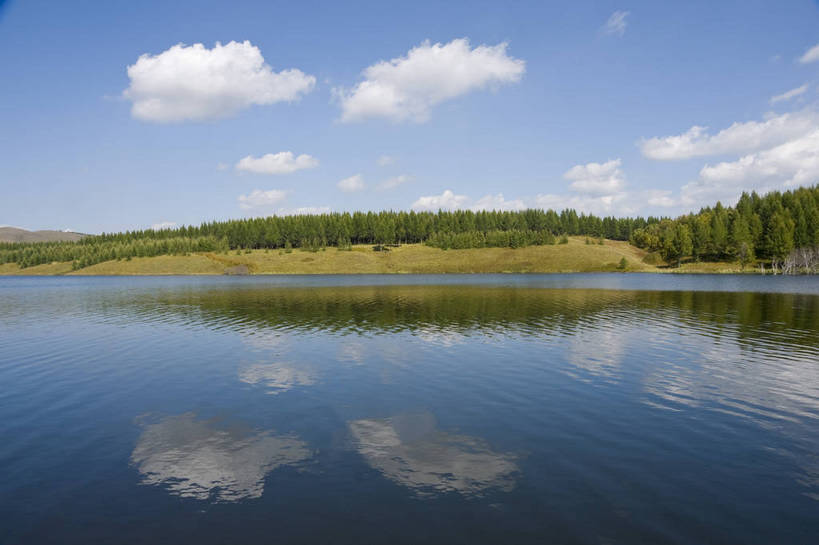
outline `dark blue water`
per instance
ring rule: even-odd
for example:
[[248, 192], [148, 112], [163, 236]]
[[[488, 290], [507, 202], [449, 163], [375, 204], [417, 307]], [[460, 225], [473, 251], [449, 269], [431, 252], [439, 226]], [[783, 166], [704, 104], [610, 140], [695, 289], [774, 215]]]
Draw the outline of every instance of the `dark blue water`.
[[604, 275], [392, 276], [231, 278], [0, 278], [0, 543], [684, 543], [816, 543], [819, 532], [819, 280], [812, 277]]

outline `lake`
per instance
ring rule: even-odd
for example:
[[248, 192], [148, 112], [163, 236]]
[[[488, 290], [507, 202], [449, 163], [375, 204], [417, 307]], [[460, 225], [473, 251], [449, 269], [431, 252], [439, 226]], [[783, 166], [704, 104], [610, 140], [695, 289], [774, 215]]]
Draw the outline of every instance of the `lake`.
[[819, 279], [812, 277], [601, 274], [583, 275], [51, 278], [0, 277], [0, 544], [39, 543], [550, 543], [809, 544], [819, 537]]

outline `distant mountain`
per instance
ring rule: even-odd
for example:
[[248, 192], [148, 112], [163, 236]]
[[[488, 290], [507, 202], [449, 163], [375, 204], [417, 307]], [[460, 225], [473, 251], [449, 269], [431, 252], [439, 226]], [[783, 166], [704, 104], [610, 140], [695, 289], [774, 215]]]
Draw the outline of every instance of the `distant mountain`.
[[76, 241], [88, 235], [72, 232], [67, 232], [52, 230], [46, 230], [30, 231], [23, 229], [12, 227], [0, 227], [0, 242], [42, 242], [65, 241]]

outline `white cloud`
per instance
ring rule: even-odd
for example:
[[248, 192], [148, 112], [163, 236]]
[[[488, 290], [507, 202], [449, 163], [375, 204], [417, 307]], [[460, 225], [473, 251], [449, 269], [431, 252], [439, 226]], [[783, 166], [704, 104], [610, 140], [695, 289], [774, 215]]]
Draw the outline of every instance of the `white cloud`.
[[577, 165], [573, 167], [564, 174], [564, 178], [572, 181], [569, 187], [574, 192], [597, 195], [608, 195], [622, 190], [625, 184], [624, 175], [620, 169], [621, 161], [619, 158], [601, 164], [592, 162], [584, 165]]
[[217, 163], [216, 167], [218, 171], [224, 171], [228, 169], [229, 167], [228, 163], [220, 162], [218, 163]]
[[395, 158], [389, 155], [381, 155], [377, 160], [377, 164], [382, 167], [391, 165], [395, 163]]
[[456, 195], [452, 190], [446, 190], [440, 195], [426, 196], [422, 196], [412, 204], [412, 209], [418, 211], [427, 211], [448, 210], [467, 209], [475, 211], [486, 210], [522, 210], [527, 208], [526, 203], [521, 199], [506, 200], [502, 193], [486, 195], [476, 201], [465, 195]]
[[400, 175], [398, 176], [392, 177], [379, 184], [378, 189], [384, 190], [393, 189], [410, 181], [414, 178], [408, 175]]
[[466, 209], [475, 211], [484, 210], [524, 210], [529, 208], [548, 209], [559, 211], [570, 208], [580, 212], [602, 215], [625, 216], [640, 213], [645, 207], [668, 208], [678, 204], [669, 190], [650, 189], [638, 190], [626, 190], [625, 176], [620, 168], [622, 161], [618, 158], [602, 163], [593, 162], [574, 166], [565, 173], [564, 177], [572, 182], [567, 193], [542, 193], [532, 197], [506, 199], [502, 193], [488, 194], [477, 200], [472, 199], [466, 195], [458, 195], [449, 189], [438, 195], [421, 197], [412, 204], [412, 209], [419, 211], [428, 211]]
[[507, 56], [507, 42], [492, 46], [481, 45], [471, 49], [468, 39], [456, 39], [446, 44], [425, 42], [409, 51], [406, 56], [376, 63], [363, 70], [364, 80], [351, 89], [338, 88], [334, 90], [341, 103], [342, 113], [341, 120], [345, 122], [358, 121], [369, 118], [380, 117], [396, 121], [408, 121], [423, 122], [429, 118], [431, 108], [440, 103], [472, 91], [498, 85], [518, 82], [525, 71], [525, 61]]
[[337, 187], [344, 192], [356, 192], [365, 189], [365, 186], [363, 178], [360, 174], [357, 174], [344, 179], [343, 179], [337, 183]]
[[301, 215], [318, 215], [331, 213], [332, 209], [327, 206], [306, 206], [308, 207], [286, 208], [281, 208], [276, 211], [276, 214], [280, 216]]
[[646, 139], [639, 143], [644, 156], [657, 160], [675, 160], [701, 156], [748, 152], [783, 143], [811, 132], [819, 122], [819, 117], [815, 111], [806, 110], [769, 117], [764, 121], [737, 122], [714, 135], [709, 135], [706, 127], [694, 126], [684, 133], [679, 135]]
[[262, 174], [278, 175], [279, 174], [288, 174], [300, 170], [314, 168], [318, 166], [319, 162], [316, 158], [306, 154], [296, 156], [290, 151], [275, 153], [276, 154], [269, 153], [257, 158], [251, 156], [247, 156], [241, 159], [235, 166], [236, 170]]
[[174, 229], [178, 227], [178, 224], [175, 222], [166, 221], [164, 222], [156, 223], [151, 225], [151, 230], [163, 230]]
[[275, 189], [266, 191], [264, 190], [256, 189], [246, 195], [240, 195], [238, 198], [240, 208], [244, 210], [248, 210], [273, 207], [283, 201], [287, 196], [288, 192], [284, 190], [279, 190]]
[[702, 168], [698, 180], [685, 185], [681, 190], [682, 202], [687, 205], [704, 204], [717, 200], [732, 202], [744, 191], [755, 190], [761, 192], [798, 186], [811, 185], [819, 182], [819, 127], [809, 134], [760, 152], [748, 154], [735, 161], [719, 163], [715, 165], [707, 165]]
[[658, 207], [674, 207], [677, 203], [671, 196], [673, 191], [667, 190], [647, 190], [643, 192], [643, 197], [648, 205]]
[[633, 213], [637, 208], [636, 203], [630, 206], [625, 192], [619, 194], [598, 196], [563, 194], [538, 194], [534, 200], [536, 208], [551, 209], [558, 211], [570, 208], [582, 212], [603, 215], [617, 214], [622, 215]]
[[481, 198], [469, 208], [474, 211], [487, 210], [512, 211], [523, 210], [528, 208], [522, 199], [506, 200], [501, 192], [495, 195], [488, 194]]
[[260, 50], [248, 41], [240, 42], [232, 41], [224, 46], [218, 41], [211, 50], [200, 43], [189, 46], [178, 44], [157, 55], [144, 54], [126, 70], [131, 83], [123, 93], [124, 97], [132, 101], [132, 116], [138, 119], [154, 122], [198, 121], [228, 117], [250, 106], [294, 101], [312, 90], [315, 84], [315, 77], [292, 68], [275, 73], [265, 62]]
[[808, 84], [803, 84], [802, 86], [795, 88], [781, 94], [773, 96], [770, 100], [770, 104], [774, 104], [782, 101], [786, 101], [790, 99], [801, 95], [805, 93], [808, 88]]
[[450, 190], [445, 190], [441, 195], [423, 196], [416, 200], [412, 205], [412, 209], [418, 211], [436, 211], [440, 209], [447, 210], [453, 210], [465, 207], [469, 201], [469, 197], [462, 195], [456, 195]]
[[809, 49], [800, 57], [799, 62], [803, 64], [811, 63], [819, 60], [819, 43]]
[[623, 36], [627, 26], [627, 22], [626, 19], [630, 12], [626, 11], [618, 11], [613, 12], [602, 28], [603, 34], [612, 35]]

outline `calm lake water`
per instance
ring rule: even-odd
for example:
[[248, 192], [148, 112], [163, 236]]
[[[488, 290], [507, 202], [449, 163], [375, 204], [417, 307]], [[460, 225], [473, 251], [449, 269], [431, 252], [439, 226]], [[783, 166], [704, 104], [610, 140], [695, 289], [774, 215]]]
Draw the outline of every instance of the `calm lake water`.
[[0, 278], [0, 543], [352, 543], [760, 543], [816, 544], [819, 537], [819, 279], [811, 277], [616, 275], [399, 276], [228, 278]]

